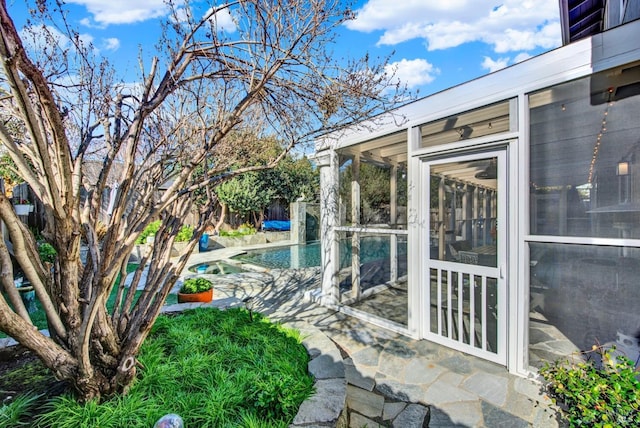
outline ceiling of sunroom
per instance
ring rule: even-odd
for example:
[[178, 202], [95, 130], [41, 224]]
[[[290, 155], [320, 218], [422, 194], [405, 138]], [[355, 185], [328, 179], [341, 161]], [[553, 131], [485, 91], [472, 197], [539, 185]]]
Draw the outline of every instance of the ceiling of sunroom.
[[342, 156], [351, 157], [359, 156], [361, 161], [373, 163], [380, 165], [394, 165], [401, 166], [406, 165], [407, 159], [407, 135], [406, 131], [400, 132], [384, 136], [355, 145], [346, 147], [339, 150], [339, 152]]
[[497, 187], [497, 167], [495, 161], [495, 157], [491, 159], [486, 159], [463, 162], [450, 163], [431, 166], [430, 175], [435, 176], [444, 177], [453, 182], [460, 184], [468, 184], [476, 187], [495, 190]]

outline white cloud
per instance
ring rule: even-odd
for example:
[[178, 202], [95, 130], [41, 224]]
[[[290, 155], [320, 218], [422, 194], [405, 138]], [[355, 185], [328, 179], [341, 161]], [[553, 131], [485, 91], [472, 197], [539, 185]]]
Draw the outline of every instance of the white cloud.
[[50, 26], [34, 26], [27, 29], [22, 29], [19, 33], [20, 37], [23, 41], [27, 50], [35, 52], [41, 51], [47, 54], [51, 53], [51, 49], [55, 46], [64, 49], [69, 46], [70, 42], [68, 37], [55, 28]]
[[104, 49], [111, 51], [114, 51], [120, 48], [120, 40], [117, 38], [107, 38], [103, 40], [104, 44]]
[[482, 67], [489, 70], [491, 72], [493, 72], [504, 68], [508, 65], [510, 58], [507, 57], [494, 60], [489, 57], [485, 56], [482, 63]]
[[532, 57], [531, 55], [525, 52], [518, 54], [514, 59], [514, 63], [519, 63], [528, 59]]
[[[236, 31], [237, 27], [228, 7], [219, 11], [213, 15], [210, 19], [215, 24], [218, 31], [224, 31], [228, 33], [232, 33]], [[205, 16], [212, 12], [211, 8], [203, 15]]]
[[188, 11], [187, 9], [183, 8], [179, 8], [175, 10], [175, 16], [171, 16], [170, 18], [172, 22], [181, 23], [188, 23], [189, 18]]
[[87, 47], [91, 44], [93, 44], [94, 39], [92, 35], [85, 33], [83, 33], [79, 35], [80, 40], [81, 40], [85, 47]]
[[400, 61], [388, 64], [385, 69], [388, 74], [393, 75], [393, 81], [395, 82], [399, 81], [401, 84], [405, 84], [410, 88], [430, 83], [434, 80], [436, 75], [439, 74], [439, 69], [435, 68], [432, 64], [423, 59], [417, 59], [411, 60], [403, 59]]
[[[68, 0], [68, 3], [84, 6], [92, 16], [92, 20], [88, 18], [84, 18], [80, 20], [80, 24], [91, 27], [103, 27], [112, 24], [128, 24], [145, 21], [145, 20], [167, 16], [170, 10], [165, 0]], [[229, 9], [224, 9], [216, 14], [218, 28], [227, 32], [232, 32], [236, 31], [236, 26], [233, 20]], [[186, 21], [186, 9], [179, 7], [185, 2], [182, 0], [174, 0], [178, 21]]]
[[[47, 26], [35, 26], [21, 29], [19, 34], [27, 50], [37, 55], [42, 54], [49, 56], [54, 55], [55, 50], [59, 49], [63, 50], [67, 48], [71, 45], [71, 41], [68, 36], [59, 31], [55, 27]], [[94, 39], [90, 34], [82, 33], [77, 36], [83, 45], [88, 48], [93, 43]]]
[[[68, 0], [68, 3], [76, 4], [84, 6], [93, 17], [93, 20], [102, 25], [117, 24], [126, 24], [144, 21], [148, 19], [166, 16], [169, 10], [164, 0]], [[90, 23], [85, 19], [84, 26]]]
[[365, 32], [380, 31], [384, 32], [378, 41], [378, 45], [393, 45], [414, 39], [424, 39], [429, 51], [455, 47], [467, 42], [481, 41], [492, 45], [497, 53], [528, 50], [540, 47], [547, 49], [560, 45], [559, 10], [557, 0], [505, 0], [498, 7], [494, 1], [484, 0], [452, 0], [445, 2], [438, 0], [407, 0], [392, 2], [388, 0], [369, 0], [364, 6], [356, 11], [357, 19], [346, 24], [349, 29]]

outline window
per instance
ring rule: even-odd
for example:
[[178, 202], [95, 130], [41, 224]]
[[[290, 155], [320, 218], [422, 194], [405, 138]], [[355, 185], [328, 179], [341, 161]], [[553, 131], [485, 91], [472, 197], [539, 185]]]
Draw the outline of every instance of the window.
[[[640, 358], [637, 309], [640, 268], [640, 249], [619, 239], [640, 239], [640, 74], [640, 65], [633, 64], [546, 89], [530, 95], [530, 181], [529, 185], [530, 213], [530, 279], [529, 363], [536, 367], [577, 350], [586, 350], [595, 344], [616, 345], [618, 350], [634, 360]], [[568, 243], [545, 243], [542, 236], [575, 237]], [[586, 238], [607, 238], [606, 245], [596, 245]]]
[[463, 140], [501, 133], [507, 132], [514, 129], [517, 122], [510, 114], [512, 102], [515, 106], [515, 100], [509, 100], [487, 106], [455, 115], [433, 122], [423, 125], [420, 128], [422, 139], [421, 147], [431, 147]]
[[530, 96], [530, 199], [531, 213], [530, 234], [537, 235], [576, 236], [610, 238], [640, 238], [640, 123], [638, 114], [640, 107], [640, 65], [620, 70], [609, 71], [540, 91]]

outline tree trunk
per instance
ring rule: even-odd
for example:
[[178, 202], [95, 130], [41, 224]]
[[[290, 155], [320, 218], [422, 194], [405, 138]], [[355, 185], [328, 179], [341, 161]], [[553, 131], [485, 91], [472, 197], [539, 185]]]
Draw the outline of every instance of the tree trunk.
[[[19, 32], [10, 15], [6, 0], [0, 0], [0, 77], [2, 81], [0, 145], [41, 204], [45, 228], [38, 232], [58, 252], [52, 265], [41, 261], [35, 236], [20, 222], [9, 200], [0, 195], [0, 218], [7, 226], [14, 254], [0, 244], [1, 287], [7, 289], [12, 308], [0, 293], [0, 329], [37, 354], [59, 379], [70, 381], [83, 401], [124, 393], [136, 375], [136, 357], [163, 304], [206, 224], [198, 224], [186, 253], [171, 260], [170, 248], [195, 201], [209, 208], [218, 201], [214, 188], [244, 173], [272, 168], [295, 146], [351, 123], [356, 123], [408, 100], [403, 91], [388, 101], [384, 91], [397, 86], [387, 77], [386, 64], [373, 65], [366, 57], [343, 68], [326, 49], [333, 40], [333, 32], [353, 15], [337, 1], [229, 2], [210, 9], [201, 19], [189, 19], [177, 26], [169, 19], [162, 37], [167, 57], [140, 64], [144, 79], [133, 93], [126, 85], [113, 84], [121, 78], [107, 61], [98, 63], [90, 45], [85, 45], [71, 28], [61, 2], [37, 2], [33, 17]], [[105, 303], [137, 239], [151, 222], [161, 220], [151, 254], [145, 256], [129, 289], [118, 292], [122, 306], [109, 313]], [[18, 264], [33, 286], [47, 316], [50, 338], [35, 329], [12, 287], [12, 263]], [[232, 13], [242, 31], [218, 37], [214, 19], [217, 12]], [[42, 40], [65, 40], [35, 51], [23, 45], [24, 34]], [[173, 18], [189, 6], [168, 4]], [[266, 129], [280, 137], [264, 146]], [[117, 185], [114, 199], [106, 200], [105, 189]], [[90, 249], [86, 262], [80, 258], [80, 244]], [[215, 230], [219, 229], [228, 213], [225, 205]], [[145, 284], [140, 278], [148, 260]], [[138, 299], [133, 299], [138, 285], [142, 291]], [[263, 222], [252, 214], [257, 227]], [[102, 210], [110, 205], [107, 218]], [[279, 13], [285, 7], [292, 13]]]

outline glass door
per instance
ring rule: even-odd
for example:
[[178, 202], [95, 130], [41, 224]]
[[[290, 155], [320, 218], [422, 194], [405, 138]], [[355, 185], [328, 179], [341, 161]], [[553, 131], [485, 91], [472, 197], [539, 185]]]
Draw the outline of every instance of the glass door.
[[425, 338], [482, 358], [506, 365], [506, 328], [507, 324], [506, 285], [506, 184], [506, 150], [488, 152], [425, 161], [423, 172], [424, 187], [423, 210], [428, 213], [426, 241], [428, 245], [426, 269], [423, 273], [427, 311], [425, 331]]

